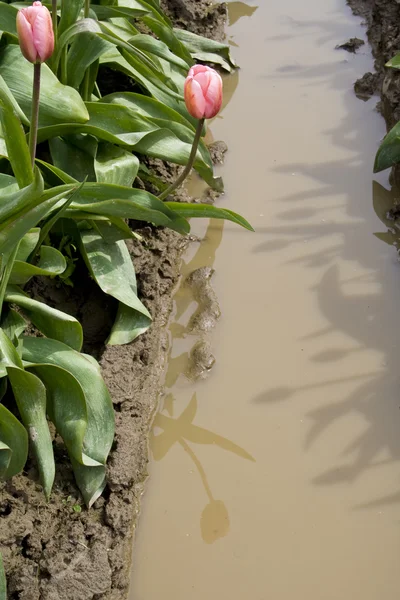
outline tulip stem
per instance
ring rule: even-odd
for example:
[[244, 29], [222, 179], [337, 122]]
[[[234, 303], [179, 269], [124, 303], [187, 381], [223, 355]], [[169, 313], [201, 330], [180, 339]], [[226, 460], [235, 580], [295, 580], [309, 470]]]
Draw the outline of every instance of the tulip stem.
[[90, 0], [85, 0], [84, 14], [84, 18], [88, 18], [89, 17], [90, 5]]
[[35, 63], [34, 66], [33, 91], [32, 94], [32, 106], [31, 123], [29, 137], [29, 147], [32, 165], [32, 169], [34, 168], [36, 151], [39, 113], [40, 86], [41, 74], [41, 63]]
[[[85, 102], [90, 101], [91, 99], [91, 92], [89, 92], [90, 71], [90, 67], [88, 67], [85, 72], [83, 81], [82, 90], [82, 97]], [[84, 11], [84, 18], [89, 18], [90, 10], [90, 0], [85, 0]]]
[[194, 164], [203, 128], [205, 119], [203, 118], [198, 121], [197, 127], [191, 151], [188, 162], [186, 166], [175, 182], [174, 182], [157, 197], [161, 200], [163, 200], [167, 197], [176, 189], [182, 184], [189, 174]]
[[58, 26], [57, 13], [57, 0], [52, 0], [52, 22], [54, 35], [55, 45], [57, 42], [57, 30]]

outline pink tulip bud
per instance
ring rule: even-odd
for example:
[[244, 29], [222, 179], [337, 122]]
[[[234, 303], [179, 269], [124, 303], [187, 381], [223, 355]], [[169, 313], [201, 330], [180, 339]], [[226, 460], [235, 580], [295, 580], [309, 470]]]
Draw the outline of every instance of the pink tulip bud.
[[31, 7], [23, 8], [18, 11], [16, 23], [20, 46], [22, 53], [27, 60], [33, 63], [41, 63], [47, 60], [52, 55], [54, 48], [54, 36], [51, 15], [48, 9], [42, 5], [41, 1], [35, 1]]
[[211, 118], [217, 115], [221, 108], [222, 102], [222, 80], [219, 74], [213, 69], [209, 67], [201, 65], [196, 65], [190, 69], [184, 85], [184, 94], [186, 107], [190, 115], [196, 119]]

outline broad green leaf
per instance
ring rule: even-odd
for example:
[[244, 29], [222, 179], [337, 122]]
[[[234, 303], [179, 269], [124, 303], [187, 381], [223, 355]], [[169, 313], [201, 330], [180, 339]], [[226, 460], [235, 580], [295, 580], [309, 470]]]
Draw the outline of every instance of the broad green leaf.
[[16, 20], [18, 9], [14, 6], [4, 3], [6, 2], [0, 2], [0, 31], [6, 31], [13, 34], [17, 35], [16, 24]]
[[7, 148], [7, 155], [10, 161], [16, 180], [21, 188], [29, 185], [33, 180], [33, 174], [29, 149], [28, 145], [25, 138], [25, 134], [17, 111], [15, 107], [15, 102], [11, 101], [9, 93], [5, 90], [5, 86], [1, 84], [5, 81], [0, 77], [0, 121]]
[[129, 343], [135, 339], [149, 328], [151, 324], [151, 320], [145, 314], [141, 313], [127, 305], [120, 302], [115, 320], [109, 336], [106, 343], [109, 345], [121, 345]]
[[150, 222], [156, 225], [166, 226], [181, 233], [189, 233], [190, 227], [186, 220], [178, 215], [176, 211], [169, 210], [168, 206], [150, 193], [142, 190], [109, 184], [86, 183], [72, 203], [70, 208], [65, 214], [70, 217], [74, 210], [87, 213], [87, 217], [91, 219], [90, 213], [114, 217], [127, 218]]
[[173, 29], [176, 36], [189, 50], [194, 59], [205, 62], [210, 62], [221, 65], [226, 70], [229, 72], [237, 66], [230, 55], [230, 46], [204, 37], [182, 29]]
[[[0, 600], [7, 600], [7, 593], [6, 578], [1, 552], [0, 554]], [[0, 443], [0, 449], [1, 447], [1, 441]]]
[[0, 173], [0, 197], [2, 202], [3, 194], [5, 193], [9, 193], [16, 192], [20, 189], [17, 183], [15, 178], [13, 176], [2, 173]]
[[[94, 364], [94, 359], [89, 359], [59, 342], [46, 338], [23, 337], [23, 359], [33, 366], [37, 364], [50, 364], [59, 366], [73, 375], [79, 383], [85, 395], [88, 419], [87, 429], [85, 435], [84, 447], [85, 455], [104, 466], [114, 438], [114, 413], [109, 393], [102, 379], [98, 365]], [[71, 460], [78, 485], [88, 506], [94, 502], [104, 489], [105, 481], [105, 467], [89, 467], [81, 465], [71, 456]]]
[[[82, 123], [88, 120], [87, 110], [78, 92], [73, 88], [61, 84], [46, 64], [43, 64], [41, 70], [41, 89], [39, 123], [41, 127], [63, 122]], [[31, 113], [33, 77], [33, 65], [24, 59], [18, 45], [4, 47], [0, 52], [0, 72], [5, 81], [27, 118], [30, 119]]]
[[84, 454], [84, 439], [87, 428], [88, 419], [85, 395], [81, 385], [71, 372], [57, 365], [43, 364], [38, 364], [28, 369], [37, 375], [45, 385], [47, 394], [47, 408], [50, 419], [54, 423], [66, 446], [70, 455], [74, 457], [78, 462], [87, 466], [99, 466], [99, 463]]
[[400, 54], [397, 54], [384, 65], [387, 67], [391, 67], [397, 69], [399, 69], [400, 67]]
[[17, 255], [16, 256], [16, 260], [21, 261], [26, 261], [32, 252], [35, 248], [40, 236], [40, 228], [33, 228], [26, 233], [20, 242], [18, 249]]
[[101, 29], [99, 24], [95, 19], [85, 18], [80, 20], [76, 21], [71, 25], [59, 36], [55, 51], [53, 57], [54, 62], [56, 66], [58, 66], [64, 47], [71, 43], [75, 36], [79, 35], [86, 32], [93, 33], [100, 33]]
[[136, 236], [122, 218], [112, 217], [112, 221], [106, 217], [102, 217], [101, 219], [97, 218], [93, 218], [89, 221], [91, 226], [103, 239], [106, 243], [111, 244], [120, 240], [131, 239]]
[[254, 231], [253, 227], [242, 217], [238, 214], [228, 209], [215, 207], [216, 206], [205, 204], [186, 203], [172, 202], [165, 202], [166, 205], [181, 216], [187, 218], [193, 217], [200, 218], [213, 218], [231, 221], [241, 226], [250, 231]]
[[[82, 253], [90, 271], [101, 289], [107, 294], [112, 296], [131, 309], [128, 313], [131, 318], [127, 318], [127, 312], [119, 316], [117, 328], [120, 332], [123, 327], [126, 343], [132, 341], [139, 334], [137, 329], [141, 329], [140, 333], [150, 325], [151, 315], [138, 298], [137, 293], [136, 277], [131, 257], [127, 248], [125, 241], [122, 240], [108, 245], [101, 236], [92, 231], [81, 231]], [[139, 328], [135, 323], [133, 311], [141, 315]], [[126, 317], [122, 325], [122, 316]], [[131, 325], [130, 330], [127, 329], [127, 325]]]
[[14, 111], [23, 125], [28, 127], [31, 123], [22, 110], [2, 76], [0, 74], [0, 87], [2, 88], [3, 92], [9, 99], [14, 109]]
[[391, 167], [400, 162], [400, 122], [398, 122], [389, 132], [384, 139], [379, 148], [375, 158], [374, 169], [374, 173], [376, 173]]
[[[0, 480], [9, 479], [23, 470], [28, 456], [28, 435], [26, 430], [20, 422], [7, 408], [0, 404]], [[0, 595], [0, 600], [3, 600]]]
[[96, 176], [96, 181], [100, 183], [108, 183], [127, 187], [131, 187], [137, 175], [139, 168], [139, 161], [137, 157], [131, 153], [115, 145], [107, 143], [100, 143], [97, 150], [96, 157], [94, 161], [94, 168]]
[[[0, 220], [0, 254], [5, 254], [9, 253], [31, 228], [36, 226], [42, 218], [46, 217], [54, 207], [61, 201], [66, 199], [74, 190], [74, 186], [61, 186], [43, 193], [17, 213], [11, 216], [1, 224]], [[63, 187], [64, 191], [59, 194], [56, 192]]]
[[27, 429], [31, 446], [35, 455], [39, 471], [41, 481], [46, 498], [49, 499], [55, 476], [55, 465], [51, 438], [46, 416], [46, 392], [43, 384], [38, 377], [20, 368], [12, 366], [7, 366], [7, 372], [18, 409], [23, 423]]
[[18, 260], [15, 261], [13, 267], [9, 282], [11, 284], [25, 285], [32, 276], [48, 276], [53, 277], [57, 275], [61, 275], [65, 270], [67, 266], [64, 256], [56, 249], [52, 247], [42, 245], [40, 249], [40, 257], [37, 265]]
[[[1, 323], [1, 327], [5, 334], [13, 343], [16, 347], [18, 339], [26, 329], [27, 323], [20, 313], [14, 310], [9, 308], [6, 314]], [[5, 376], [5, 370], [4, 373]]]
[[[66, 138], [54, 137], [49, 140], [49, 145], [52, 159], [55, 166], [59, 169], [66, 173], [75, 180], [82, 181], [87, 177], [89, 181], [95, 181], [94, 160], [94, 155], [84, 150], [74, 143], [74, 138], [78, 138], [78, 136], [69, 136]], [[97, 141], [91, 136], [84, 136], [90, 138], [94, 143], [97, 149]]]
[[[79, 133], [86, 133], [114, 144], [125, 146], [139, 153], [169, 161], [182, 165], [186, 165], [191, 152], [192, 144], [179, 138], [172, 130], [165, 127], [161, 127], [131, 109], [121, 105], [100, 102], [86, 103], [90, 114], [90, 120], [84, 124], [62, 124], [40, 128], [38, 132], [38, 141], [44, 141], [51, 138]], [[222, 190], [220, 178], [214, 178], [212, 166], [208, 154], [201, 149], [197, 154], [194, 167], [205, 181], [214, 189]], [[188, 128], [180, 126], [181, 135], [192, 135]], [[174, 126], [179, 128], [179, 123]]]
[[53, 308], [42, 302], [31, 298], [16, 286], [11, 285], [7, 287], [5, 298], [7, 302], [18, 305], [36, 327], [46, 336], [58, 340], [79, 351], [82, 347], [83, 337], [82, 328], [79, 322], [73, 317], [57, 309]]
[[172, 52], [171, 52], [166, 44], [146, 34], [138, 34], [130, 39], [129, 43], [133, 46], [145, 52], [164, 59], [182, 69], [186, 74], [190, 67], [190, 65]]
[[44, 177], [46, 182], [52, 187], [64, 184], [74, 184], [79, 182], [77, 180], [64, 171], [51, 164], [36, 158], [36, 163], [37, 163]]
[[88, 32], [76, 35], [68, 53], [67, 72], [67, 84], [78, 89], [83, 79], [86, 69], [90, 67], [100, 56], [114, 47], [111, 43], [104, 40], [94, 33]]
[[164, 19], [160, 19], [159, 16], [154, 14], [151, 16], [145, 16], [142, 20], [157, 36], [161, 40], [169, 47], [171, 51], [182, 58], [188, 65], [192, 66], [193, 62], [194, 62], [190, 53], [184, 44], [179, 39], [171, 27], [166, 23]]
[[99, 5], [91, 4], [91, 10], [93, 10], [99, 20], [108, 19], [118, 17], [137, 18], [149, 13], [148, 10], [142, 7], [132, 8], [128, 6], [120, 5], [122, 6], [111, 6]]
[[15, 191], [10, 187], [0, 190], [0, 223], [4, 223], [12, 215], [18, 214], [21, 210], [25, 209], [40, 198], [44, 188], [43, 180], [38, 170], [36, 169], [34, 181], [30, 184], [23, 188]]
[[84, 0], [61, 0], [61, 16], [58, 27], [58, 31], [59, 37], [72, 25], [76, 22], [83, 8], [84, 4]]

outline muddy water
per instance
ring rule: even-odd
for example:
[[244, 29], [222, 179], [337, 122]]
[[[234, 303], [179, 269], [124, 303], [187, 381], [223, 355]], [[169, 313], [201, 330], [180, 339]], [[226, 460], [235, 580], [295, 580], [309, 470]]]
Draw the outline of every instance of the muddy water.
[[[225, 81], [226, 89], [234, 92], [222, 115], [210, 125], [214, 139], [224, 139], [230, 147], [223, 173], [227, 194], [218, 202], [242, 213], [256, 226], [254, 235], [226, 223], [196, 224], [196, 233], [207, 236], [202, 245], [193, 244], [182, 267], [185, 275], [200, 267], [213, 265], [216, 272], [212, 279], [223, 314], [213, 331], [199, 335], [189, 332], [192, 315], [202, 309], [192, 288], [183, 285], [177, 293], [170, 332], [172, 344], [166, 386], [152, 434], [150, 476], [135, 547], [131, 595], [135, 600], [215, 600], [220, 598], [262, 600], [394, 600], [398, 598], [400, 543], [400, 390], [398, 309], [400, 305], [400, 269], [394, 249], [373, 233], [386, 231], [373, 209], [371, 172], [374, 154], [385, 126], [374, 109], [376, 99], [364, 103], [353, 96], [352, 83], [373, 65], [367, 45], [355, 56], [333, 48], [351, 37], [363, 37], [364, 31], [342, 0], [259, 0], [260, 6], [231, 2], [229, 34], [241, 71]], [[202, 371], [209, 376], [192, 381], [189, 355], [194, 344], [205, 342]], [[374, 201], [379, 212], [388, 194], [377, 183]]]

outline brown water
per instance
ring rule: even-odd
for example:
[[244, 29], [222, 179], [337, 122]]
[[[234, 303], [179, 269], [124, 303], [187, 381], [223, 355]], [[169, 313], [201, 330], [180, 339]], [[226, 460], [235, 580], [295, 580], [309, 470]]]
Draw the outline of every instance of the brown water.
[[[243, 600], [398, 600], [400, 541], [400, 396], [399, 342], [400, 269], [394, 249], [372, 234], [386, 231], [373, 210], [372, 173], [373, 156], [384, 131], [383, 121], [374, 110], [376, 99], [364, 103], [353, 96], [352, 83], [373, 65], [367, 45], [356, 56], [334, 49], [335, 45], [365, 32], [342, 0], [261, 0], [258, 8], [238, 2], [231, 3], [229, 34], [241, 71], [225, 81], [226, 89], [235, 92], [221, 115], [210, 126], [215, 139], [225, 139], [230, 149], [222, 171], [227, 193], [218, 203], [243, 213], [257, 229], [253, 235], [230, 224], [196, 224], [196, 232], [207, 237], [201, 246], [193, 244], [182, 267], [185, 274], [200, 266], [215, 265], [214, 285], [223, 315], [214, 331], [207, 335], [217, 360], [208, 380], [193, 383], [184, 376], [190, 350], [199, 338], [187, 333], [187, 325], [196, 305], [188, 287], [177, 291], [171, 334], [171, 358], [166, 376], [167, 389], [156, 418], [151, 443], [153, 459], [134, 552], [131, 598], [135, 600]], [[376, 184], [374, 201], [380, 211], [386, 191]]]

